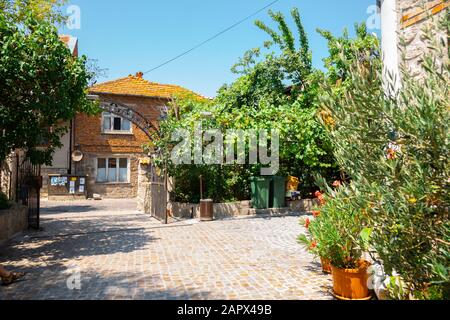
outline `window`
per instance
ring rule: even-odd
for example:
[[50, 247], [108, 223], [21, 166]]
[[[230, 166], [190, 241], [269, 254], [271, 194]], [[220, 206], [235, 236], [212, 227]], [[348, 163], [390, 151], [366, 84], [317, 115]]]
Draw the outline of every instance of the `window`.
[[97, 182], [106, 183], [106, 182], [113, 183], [129, 183], [129, 158], [97, 158]]
[[102, 131], [105, 133], [131, 133], [131, 124], [129, 120], [120, 117], [107, 112], [104, 112], [102, 116]]

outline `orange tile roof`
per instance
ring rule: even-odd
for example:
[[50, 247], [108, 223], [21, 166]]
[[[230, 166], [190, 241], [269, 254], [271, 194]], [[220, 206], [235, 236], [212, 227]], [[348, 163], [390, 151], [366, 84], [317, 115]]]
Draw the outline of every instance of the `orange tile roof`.
[[89, 90], [91, 94], [103, 94], [126, 95], [152, 97], [168, 99], [174, 97], [182, 97], [186, 98], [188, 97], [201, 100], [206, 100], [206, 98], [194, 92], [179, 86], [175, 85], [161, 84], [148, 81], [142, 78], [142, 73], [138, 72], [135, 76], [130, 75], [127, 77], [94, 85]]

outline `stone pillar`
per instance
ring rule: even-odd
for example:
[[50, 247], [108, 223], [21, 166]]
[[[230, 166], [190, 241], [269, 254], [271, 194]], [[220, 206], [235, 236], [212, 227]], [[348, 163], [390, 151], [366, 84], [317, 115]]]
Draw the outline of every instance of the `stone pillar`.
[[143, 159], [139, 163], [138, 176], [138, 180], [137, 203], [137, 208], [138, 210], [146, 213], [150, 213], [150, 205], [151, 198], [149, 192], [150, 192], [151, 172], [151, 167], [149, 159]]

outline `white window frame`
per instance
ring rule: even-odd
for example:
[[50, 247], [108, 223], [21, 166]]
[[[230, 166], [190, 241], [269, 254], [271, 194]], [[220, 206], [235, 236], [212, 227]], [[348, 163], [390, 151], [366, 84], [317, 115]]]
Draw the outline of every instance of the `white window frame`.
[[[101, 123], [101, 132], [104, 134], [115, 134], [132, 135], [133, 133], [133, 124], [130, 120], [130, 129], [128, 130], [113, 130], [115, 129], [109, 130], [105, 130], [104, 126], [104, 122], [106, 117], [110, 118], [111, 123], [111, 128], [115, 127], [114, 126], [113, 119], [116, 118], [120, 118], [121, 120], [121, 126], [124, 119], [125, 118], [123, 118], [112, 113], [106, 112], [102, 112]], [[104, 114], [108, 113], [109, 115], [107, 116]]]
[[[131, 182], [131, 159], [129, 156], [119, 155], [112, 155], [110, 156], [100, 156], [95, 159], [95, 175], [96, 183], [99, 184], [130, 184]], [[115, 182], [107, 181], [98, 181], [98, 160], [100, 159], [105, 159], [106, 161], [106, 176], [108, 179], [109, 173], [109, 160], [112, 159], [116, 159], [117, 163], [116, 168], [116, 180]], [[125, 182], [121, 182], [119, 181], [120, 163], [120, 159], [126, 159], [127, 161], [127, 181]]]

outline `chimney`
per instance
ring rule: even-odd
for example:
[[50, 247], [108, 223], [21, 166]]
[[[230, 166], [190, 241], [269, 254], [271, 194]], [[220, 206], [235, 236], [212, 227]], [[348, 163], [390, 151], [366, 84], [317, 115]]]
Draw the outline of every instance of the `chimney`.
[[142, 79], [143, 75], [143, 72], [140, 72], [140, 71], [136, 73], [136, 77]]

